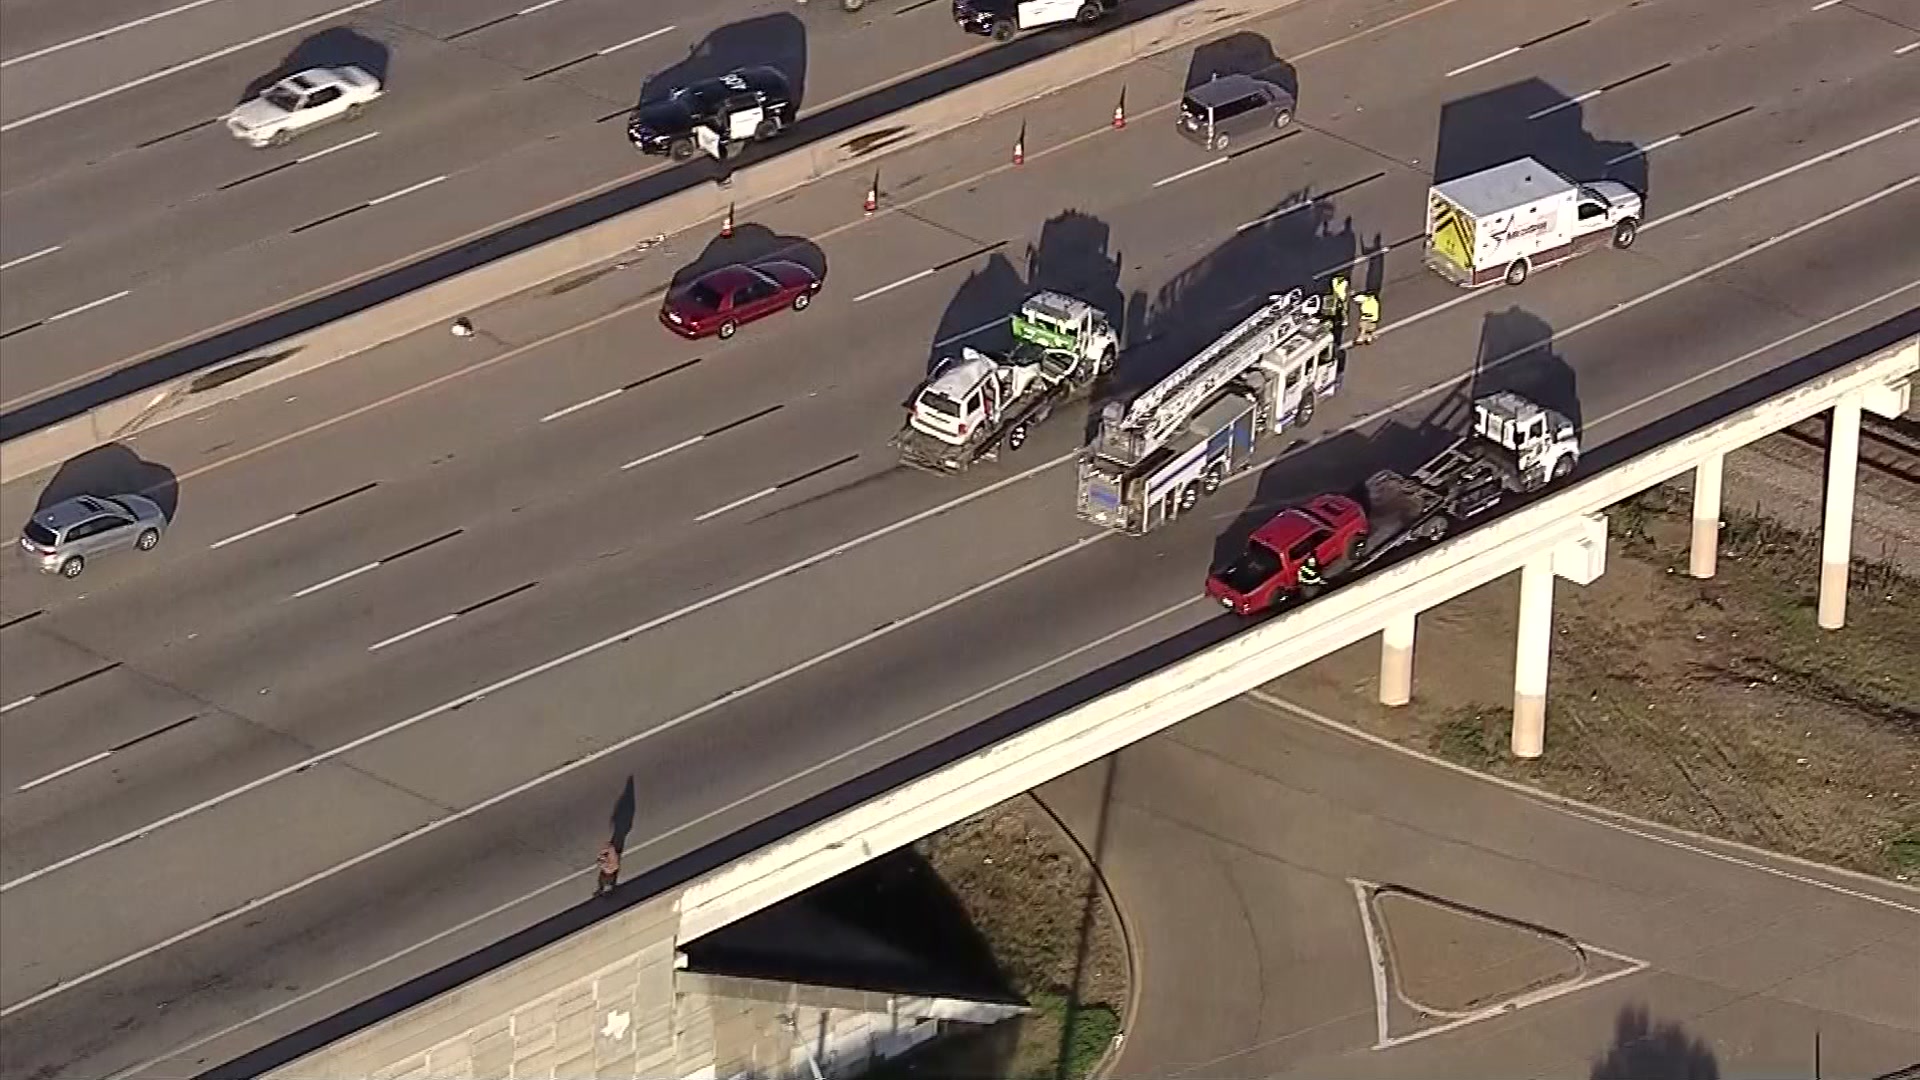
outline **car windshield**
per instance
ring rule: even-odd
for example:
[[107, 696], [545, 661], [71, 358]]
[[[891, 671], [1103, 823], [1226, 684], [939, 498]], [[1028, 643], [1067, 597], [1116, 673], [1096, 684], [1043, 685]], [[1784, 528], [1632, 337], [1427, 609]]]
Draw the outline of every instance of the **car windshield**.
[[51, 547], [57, 545], [57, 538], [53, 532], [40, 522], [30, 520], [23, 529], [23, 534], [28, 541], [43, 547]]
[[686, 294], [688, 302], [693, 306], [704, 310], [713, 311], [719, 308], [721, 301], [721, 295], [711, 286], [703, 281], [693, 285]]
[[942, 393], [929, 391], [922, 394], [920, 404], [930, 411], [952, 419], [958, 419], [963, 414], [960, 402]]
[[1258, 541], [1250, 541], [1246, 552], [1219, 575], [1222, 582], [1237, 593], [1246, 594], [1253, 592], [1277, 573], [1281, 564], [1277, 553]]
[[298, 107], [300, 100], [299, 96], [293, 90], [283, 87], [276, 87], [264, 94], [264, 101], [284, 111], [293, 111]]

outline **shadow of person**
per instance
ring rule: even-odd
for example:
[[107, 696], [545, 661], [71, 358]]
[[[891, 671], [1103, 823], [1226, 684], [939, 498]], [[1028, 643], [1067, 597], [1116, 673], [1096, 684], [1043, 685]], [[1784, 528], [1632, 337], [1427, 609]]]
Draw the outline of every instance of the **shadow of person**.
[[175, 520], [178, 507], [178, 483], [174, 472], [165, 466], [143, 459], [127, 445], [115, 442], [93, 449], [69, 460], [60, 466], [37, 498], [35, 513], [64, 500], [79, 495], [112, 496], [124, 494], [139, 494], [153, 500], [170, 523]]
[[239, 101], [245, 102], [280, 80], [298, 72], [317, 67], [355, 66], [365, 71], [389, 89], [390, 49], [386, 44], [353, 27], [333, 27], [304, 39], [270, 72], [249, 82]]
[[803, 237], [779, 234], [764, 225], [744, 223], [737, 226], [731, 237], [714, 236], [692, 261], [676, 270], [670, 282], [669, 290], [678, 290], [704, 274], [729, 265], [776, 259], [783, 259], [803, 265], [822, 281], [827, 279], [828, 264], [824, 252], [818, 245]]
[[610, 816], [610, 839], [616, 850], [624, 853], [636, 817], [636, 791], [634, 777], [629, 774]]
[[1265, 35], [1247, 31], [1241, 31], [1196, 47], [1190, 59], [1185, 85], [1190, 90], [1214, 78], [1236, 74], [1254, 76], [1278, 85], [1297, 100], [1299, 87], [1296, 68], [1276, 54]]
[[644, 79], [635, 107], [667, 97], [676, 89], [751, 66], [763, 65], [777, 69], [788, 80], [796, 115], [804, 106], [808, 64], [808, 41], [806, 25], [792, 13], [780, 13], [743, 20], [716, 29], [687, 51], [686, 58]]

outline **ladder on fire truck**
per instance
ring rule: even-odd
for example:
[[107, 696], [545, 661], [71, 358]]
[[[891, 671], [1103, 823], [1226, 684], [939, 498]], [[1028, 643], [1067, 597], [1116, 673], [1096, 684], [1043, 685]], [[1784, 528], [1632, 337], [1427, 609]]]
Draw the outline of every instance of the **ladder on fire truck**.
[[1320, 317], [1321, 296], [1303, 297], [1303, 290], [1296, 289], [1285, 295], [1272, 295], [1266, 304], [1158, 383], [1132, 400], [1119, 424], [1122, 431], [1134, 433], [1141, 442], [1141, 453], [1151, 453], [1166, 443], [1212, 396], [1255, 366], [1298, 331], [1314, 326]]

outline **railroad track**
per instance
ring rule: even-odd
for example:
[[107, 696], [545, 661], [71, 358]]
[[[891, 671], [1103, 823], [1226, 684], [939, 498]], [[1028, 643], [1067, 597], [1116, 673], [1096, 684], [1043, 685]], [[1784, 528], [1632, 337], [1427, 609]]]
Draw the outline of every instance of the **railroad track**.
[[[1896, 479], [1913, 486], [1920, 486], [1920, 421], [1903, 417], [1890, 420], [1863, 414], [1860, 449], [1860, 463], [1866, 470]], [[1779, 434], [1794, 441], [1824, 451], [1827, 445], [1825, 421], [1815, 417], [1784, 430]]]

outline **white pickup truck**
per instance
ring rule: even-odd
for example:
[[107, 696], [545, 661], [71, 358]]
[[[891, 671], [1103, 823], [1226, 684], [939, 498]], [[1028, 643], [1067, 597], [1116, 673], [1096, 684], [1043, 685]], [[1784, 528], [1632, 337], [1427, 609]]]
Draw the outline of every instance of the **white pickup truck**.
[[1474, 288], [1503, 281], [1509, 285], [1520, 285], [1530, 273], [1606, 244], [1623, 249], [1634, 243], [1642, 212], [1642, 196], [1617, 181], [1576, 182], [1528, 157], [1432, 186], [1429, 197], [1425, 258], [1427, 266], [1463, 287]]

